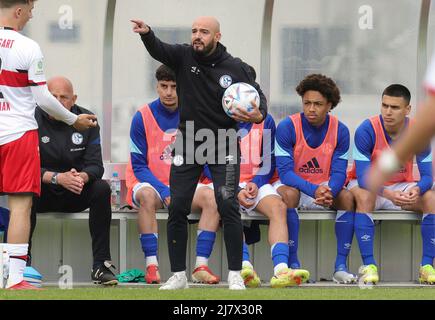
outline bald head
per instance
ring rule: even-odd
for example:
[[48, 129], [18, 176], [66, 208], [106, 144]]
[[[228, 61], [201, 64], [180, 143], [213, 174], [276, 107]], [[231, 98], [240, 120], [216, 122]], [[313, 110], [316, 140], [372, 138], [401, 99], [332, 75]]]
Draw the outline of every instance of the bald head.
[[199, 17], [194, 21], [192, 26], [199, 25], [206, 26], [210, 29], [209, 30], [215, 33], [221, 32], [220, 31], [220, 24], [218, 20], [214, 17], [210, 16], [202, 16], [200, 17]]
[[47, 84], [50, 92], [66, 109], [71, 110], [72, 106], [75, 104], [77, 97], [74, 93], [73, 85], [70, 80], [64, 77], [58, 76], [59, 77], [54, 77], [48, 80]]
[[211, 54], [216, 50], [217, 44], [221, 39], [220, 24], [216, 18], [209, 16], [204, 16], [196, 18], [192, 25], [192, 30], [191, 43], [194, 51], [203, 56], [207, 56]]

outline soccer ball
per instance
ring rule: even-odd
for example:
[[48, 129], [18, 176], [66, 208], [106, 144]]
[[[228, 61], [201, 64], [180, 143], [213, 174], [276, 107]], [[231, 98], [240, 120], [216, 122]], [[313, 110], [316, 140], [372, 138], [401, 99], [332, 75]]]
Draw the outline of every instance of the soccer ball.
[[233, 110], [244, 110], [248, 112], [252, 111], [253, 107], [250, 102], [255, 101], [257, 106], [261, 105], [260, 104], [260, 98], [258, 93], [256, 89], [251, 85], [246, 83], [240, 82], [241, 83], [236, 83], [227, 88], [222, 98], [222, 105], [225, 112], [229, 117], [233, 116]]

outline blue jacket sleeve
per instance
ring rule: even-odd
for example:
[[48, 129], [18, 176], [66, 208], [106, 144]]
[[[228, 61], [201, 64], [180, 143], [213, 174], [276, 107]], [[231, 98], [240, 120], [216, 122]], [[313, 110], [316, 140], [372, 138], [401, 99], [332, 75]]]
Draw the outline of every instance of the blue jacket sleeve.
[[336, 150], [334, 152], [331, 165], [330, 179], [328, 184], [332, 191], [334, 198], [342, 191], [344, 184], [346, 180], [346, 174], [349, 156], [350, 140], [350, 134], [348, 129], [343, 123], [339, 123], [338, 131], [337, 144]]
[[294, 159], [293, 152], [296, 139], [295, 129], [290, 118], [285, 118], [278, 126], [276, 132], [275, 152], [276, 160], [276, 165], [281, 182], [286, 185], [297, 189], [314, 198], [315, 192], [319, 186], [309, 182], [296, 175], [294, 171]]
[[422, 195], [426, 192], [432, 188], [433, 184], [432, 160], [432, 151], [430, 147], [423, 152], [417, 155], [416, 159], [420, 175], [420, 180], [417, 184], [418, 187], [420, 187], [420, 194]]
[[252, 180], [259, 188], [268, 183], [274, 174], [276, 166], [275, 155], [274, 155], [276, 127], [275, 123], [272, 117], [269, 114], [266, 118], [264, 125], [264, 130], [262, 145], [262, 157], [263, 157], [260, 171], [257, 174]]
[[353, 158], [355, 162], [356, 168], [356, 172], [358, 183], [361, 188], [366, 188], [365, 178], [371, 163], [371, 157], [375, 143], [375, 134], [373, 129], [369, 120], [366, 120], [358, 127], [355, 133], [355, 140], [353, 152]]
[[130, 140], [131, 138], [130, 147], [130, 153], [132, 165], [133, 170], [136, 177], [139, 182], [146, 182], [152, 185], [156, 189], [160, 196], [162, 200], [170, 196], [170, 191], [168, 187], [156, 178], [154, 174], [151, 171], [148, 166], [147, 153], [147, 143], [145, 130], [141, 114], [137, 112], [133, 119], [130, 132]]

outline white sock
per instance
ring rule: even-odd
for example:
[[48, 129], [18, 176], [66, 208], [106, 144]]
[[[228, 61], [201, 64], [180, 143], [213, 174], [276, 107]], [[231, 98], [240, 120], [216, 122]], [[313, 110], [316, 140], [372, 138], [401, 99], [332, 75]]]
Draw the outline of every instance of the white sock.
[[274, 267], [274, 275], [277, 275], [282, 269], [287, 268], [288, 268], [288, 264], [286, 263], [280, 263]]
[[246, 260], [242, 262], [242, 268], [249, 268], [253, 269], [253, 266], [251, 262], [247, 260]]
[[200, 266], [208, 266], [208, 258], [199, 256], [197, 256], [196, 259], [196, 263], [195, 268], [199, 267]]
[[148, 267], [150, 265], [154, 265], [158, 266], [158, 263], [157, 256], [148, 256], [150, 257], [146, 257], [145, 262], [146, 263], [146, 267]]
[[181, 276], [182, 277], [186, 277], [186, 271], [182, 271], [180, 272], [174, 272], [174, 276], [175, 275], [179, 277]]
[[6, 287], [9, 288], [23, 281], [23, 276], [24, 270], [26, 266], [28, 250], [28, 244], [7, 244], [6, 249], [10, 257], [9, 268], [9, 276]]

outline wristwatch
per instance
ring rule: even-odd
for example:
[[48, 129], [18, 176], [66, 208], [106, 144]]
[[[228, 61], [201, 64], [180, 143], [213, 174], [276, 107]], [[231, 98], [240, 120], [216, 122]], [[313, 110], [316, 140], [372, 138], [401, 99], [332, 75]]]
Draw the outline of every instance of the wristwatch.
[[57, 179], [58, 173], [56, 172], [52, 175], [51, 180], [51, 184], [56, 185], [57, 185]]

